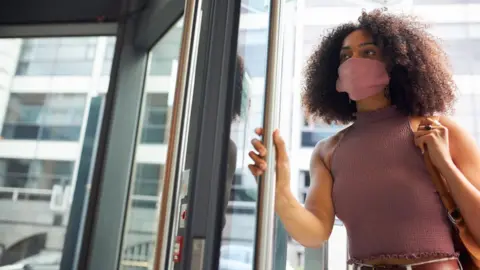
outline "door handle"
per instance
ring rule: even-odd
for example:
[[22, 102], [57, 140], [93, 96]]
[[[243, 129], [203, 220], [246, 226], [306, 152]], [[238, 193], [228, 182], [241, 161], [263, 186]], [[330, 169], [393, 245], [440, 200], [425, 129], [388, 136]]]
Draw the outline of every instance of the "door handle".
[[180, 167], [182, 171], [186, 152], [186, 143], [188, 135], [184, 132], [182, 138], [182, 130], [188, 130], [183, 127], [188, 126], [188, 121], [181, 121], [185, 116], [188, 117], [191, 106], [193, 86], [192, 81], [187, 77], [193, 78], [194, 70], [189, 68], [196, 62], [195, 52], [198, 45], [198, 34], [201, 21], [199, 19], [201, 0], [186, 0], [185, 3], [183, 25], [183, 30], [176, 77], [175, 91], [173, 101], [173, 106], [168, 143], [168, 154], [165, 166], [164, 185], [163, 183], [161, 202], [159, 206], [159, 219], [154, 264], [153, 270], [163, 269], [168, 265], [167, 269], [171, 269], [173, 256], [172, 251], [167, 249], [174, 240], [170, 232], [172, 227], [176, 230], [175, 222], [170, 220], [177, 221], [176, 213], [171, 209], [177, 209], [178, 186], [181, 181], [177, 181], [176, 167]]
[[268, 46], [266, 85], [264, 112], [264, 129], [263, 142], [266, 147], [269, 154], [266, 157], [267, 169], [259, 180], [257, 221], [256, 236], [255, 261], [255, 270], [268, 270], [273, 269], [274, 238], [275, 218], [274, 208], [275, 198], [275, 174], [274, 167], [275, 158], [273, 141], [271, 136], [278, 123], [280, 96], [280, 90], [278, 80], [278, 75], [281, 69], [279, 58], [279, 53], [281, 22], [281, 8], [283, 0], [271, 0], [270, 3]]

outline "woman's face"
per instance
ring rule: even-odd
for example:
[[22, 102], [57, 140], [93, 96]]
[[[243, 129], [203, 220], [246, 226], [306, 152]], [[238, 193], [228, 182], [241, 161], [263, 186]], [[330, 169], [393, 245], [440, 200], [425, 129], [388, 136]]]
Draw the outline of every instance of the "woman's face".
[[360, 29], [351, 33], [344, 39], [340, 53], [340, 64], [352, 57], [357, 58], [367, 58], [377, 60], [384, 62], [384, 60], [381, 49], [375, 44], [371, 34], [367, 30]]

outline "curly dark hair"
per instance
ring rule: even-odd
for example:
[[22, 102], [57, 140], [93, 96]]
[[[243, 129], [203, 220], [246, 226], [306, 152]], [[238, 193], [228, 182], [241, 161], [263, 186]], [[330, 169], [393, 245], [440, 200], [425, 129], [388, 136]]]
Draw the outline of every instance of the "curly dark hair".
[[350, 102], [348, 94], [336, 92], [336, 81], [338, 77], [338, 68], [340, 64], [340, 52], [343, 41], [351, 33], [356, 30], [363, 29], [371, 33], [375, 44], [381, 48], [384, 56], [389, 62], [391, 68], [389, 90], [391, 103], [406, 115], [413, 116], [428, 116], [438, 113], [446, 113], [451, 111], [456, 95], [456, 88], [445, 53], [435, 39], [426, 30], [426, 26], [420, 23], [413, 17], [405, 15], [392, 15], [383, 10], [375, 10], [368, 13], [364, 11], [356, 23], [346, 23], [335, 28], [324, 36], [320, 44], [309, 58], [305, 71], [305, 83], [303, 91], [303, 103], [308, 113], [328, 123], [347, 124], [355, 119], [356, 106], [354, 102]]
[[242, 112], [242, 99], [243, 91], [245, 91], [243, 84], [243, 82], [245, 74], [245, 67], [243, 58], [239, 55], [237, 55], [236, 60], [235, 76], [234, 80], [234, 84], [233, 111], [232, 120], [234, 120], [241, 116]]

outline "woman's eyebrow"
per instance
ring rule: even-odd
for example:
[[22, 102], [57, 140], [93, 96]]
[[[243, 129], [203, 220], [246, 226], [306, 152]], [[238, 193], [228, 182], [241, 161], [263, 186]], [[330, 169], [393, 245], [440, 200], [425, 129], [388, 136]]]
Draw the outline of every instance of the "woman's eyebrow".
[[[359, 43], [358, 47], [363, 47], [369, 45], [377, 45], [373, 42], [365, 42], [360, 44]], [[343, 50], [350, 50], [351, 48], [351, 46], [344, 46], [340, 49]]]
[[369, 45], [377, 45], [373, 42], [366, 42], [359, 45], [359, 47], [361, 47]]

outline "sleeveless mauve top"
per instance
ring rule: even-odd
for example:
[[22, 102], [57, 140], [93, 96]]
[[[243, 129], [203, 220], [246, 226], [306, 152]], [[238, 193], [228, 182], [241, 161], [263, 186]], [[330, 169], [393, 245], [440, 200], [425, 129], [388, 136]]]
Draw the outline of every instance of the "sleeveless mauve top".
[[426, 169], [421, 151], [414, 145], [414, 136], [410, 126], [409, 118], [401, 113], [394, 107], [388, 107], [376, 111], [357, 113], [356, 121], [346, 132], [333, 153], [331, 163], [333, 182], [332, 196], [336, 215], [345, 225], [347, 233], [350, 258], [349, 262], [363, 262], [375, 259], [396, 258], [432, 258], [456, 256], [451, 232], [452, 228], [440, 199]]

